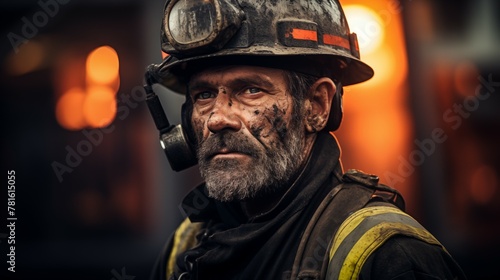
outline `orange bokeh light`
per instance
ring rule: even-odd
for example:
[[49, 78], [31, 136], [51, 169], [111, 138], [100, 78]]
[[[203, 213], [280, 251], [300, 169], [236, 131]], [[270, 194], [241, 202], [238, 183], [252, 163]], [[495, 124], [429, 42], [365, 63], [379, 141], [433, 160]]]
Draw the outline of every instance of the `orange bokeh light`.
[[89, 84], [111, 85], [116, 83], [119, 78], [119, 60], [117, 52], [113, 48], [109, 46], [101, 46], [91, 52], [87, 58], [86, 64], [87, 74], [87, 79]]
[[[373, 78], [363, 83], [345, 87], [344, 102], [344, 108], [345, 116], [341, 127], [337, 134], [343, 148], [343, 162], [346, 169], [355, 168], [379, 175], [382, 183], [386, 183], [397, 188], [407, 197], [411, 197], [413, 181], [410, 174], [399, 174], [401, 159], [407, 158], [411, 151], [412, 147], [410, 115], [407, 110], [406, 101], [408, 94], [408, 85], [407, 81], [408, 67], [406, 52], [406, 46], [401, 15], [402, 9], [401, 5], [391, 0], [376, 1], [360, 0], [341, 0], [351, 31], [357, 34], [360, 50], [361, 60], [371, 66], [375, 73]], [[395, 174], [399, 176], [397, 182], [387, 174]], [[413, 207], [413, 201], [409, 200], [407, 204], [409, 210]]]
[[78, 130], [83, 128], [87, 125], [83, 114], [83, 105], [85, 100], [86, 94], [82, 89], [78, 88], [73, 88], [64, 93], [59, 99], [56, 105], [56, 118], [59, 124], [66, 129], [71, 130]]
[[476, 89], [478, 85], [478, 77], [480, 74], [478, 69], [475, 64], [469, 61], [464, 61], [455, 66], [453, 77], [455, 88], [458, 93], [464, 97], [473, 96], [476, 94]]
[[14, 52], [10, 53], [6, 60], [6, 69], [9, 74], [14, 75], [23, 75], [39, 69], [43, 66], [45, 57], [47, 55], [47, 51], [45, 45], [41, 42], [32, 40], [27, 43], [20, 46], [18, 52]]
[[100, 86], [93, 86], [88, 88], [87, 93], [83, 107], [83, 114], [85, 119], [90, 126], [95, 127], [104, 127], [108, 125], [113, 121], [116, 114], [117, 108], [117, 102], [115, 96], [115, 92], [110, 87]]
[[[65, 84], [68, 79], [57, 79], [61, 81], [60, 88], [67, 88], [72, 84], [74, 88], [62, 94], [58, 101], [56, 109], [56, 116], [58, 121], [61, 126], [69, 130], [78, 130], [87, 127], [97, 128], [107, 126], [114, 120], [117, 110], [117, 105], [116, 94], [120, 85], [118, 56], [115, 50], [108, 46], [103, 46], [95, 49], [86, 57], [86, 68], [82, 64], [83, 60], [81, 61], [75, 59], [69, 60], [74, 63], [64, 63], [65, 67], [60, 72], [60, 77], [66, 73], [74, 73], [80, 69], [85, 69], [86, 72], [86, 84], [84, 89], [80, 88], [76, 89], [75, 84], [82, 87], [85, 83], [85, 79], [81, 79], [76, 78]], [[78, 75], [65, 75], [69, 77], [78, 77]]]
[[[408, 67], [403, 27], [401, 17], [401, 12], [398, 8], [391, 6], [391, 1], [383, 1], [377, 2], [371, 1], [342, 1], [347, 4], [344, 9], [351, 31], [356, 33], [358, 38], [362, 60], [373, 68], [375, 72], [374, 77], [358, 87], [371, 88], [375, 86], [383, 86], [385, 87], [399, 84], [404, 81], [407, 75]], [[390, 34], [390, 36], [385, 36], [385, 34]], [[356, 2], [351, 5], [350, 2]]]
[[349, 25], [350, 31], [356, 33], [360, 50], [365, 54], [371, 53], [377, 50], [384, 41], [385, 35], [384, 23], [382, 19], [374, 10], [362, 5], [346, 5], [344, 9]]
[[471, 197], [476, 203], [485, 205], [491, 202], [495, 194], [498, 190], [498, 183], [499, 181], [498, 176], [494, 169], [490, 166], [486, 165], [482, 165], [475, 170], [472, 174], [470, 185], [470, 191]]

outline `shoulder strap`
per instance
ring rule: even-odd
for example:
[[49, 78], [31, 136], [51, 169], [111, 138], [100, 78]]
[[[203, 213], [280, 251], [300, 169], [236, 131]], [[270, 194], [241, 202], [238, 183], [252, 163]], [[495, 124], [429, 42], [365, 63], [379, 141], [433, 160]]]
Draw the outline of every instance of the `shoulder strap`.
[[333, 188], [320, 205], [311, 219], [302, 237], [297, 253], [292, 270], [291, 279], [324, 279], [326, 275], [329, 262], [329, 256], [328, 249], [332, 247], [331, 244], [336, 231], [349, 215], [366, 206], [369, 202], [378, 200], [393, 203], [398, 205], [404, 208], [404, 202], [400, 194], [396, 191], [386, 186], [378, 185], [378, 177], [373, 175], [367, 174], [357, 170], [348, 170], [342, 177], [342, 183]]
[[444, 248], [435, 237], [430, 234], [426, 229], [410, 216], [399, 209], [391, 206], [370, 206], [357, 211], [347, 218], [342, 224], [335, 235], [332, 245], [329, 252], [329, 263], [326, 279], [358, 279], [360, 271], [368, 257], [387, 240], [394, 235], [403, 235], [419, 239], [430, 244], [438, 245]]
[[176, 259], [178, 254], [183, 252], [195, 246], [196, 244], [196, 236], [200, 230], [202, 223], [192, 223], [187, 217], [180, 225], [175, 232], [173, 239], [173, 243], [170, 252], [167, 260], [166, 271], [166, 276], [169, 277], [174, 271]]

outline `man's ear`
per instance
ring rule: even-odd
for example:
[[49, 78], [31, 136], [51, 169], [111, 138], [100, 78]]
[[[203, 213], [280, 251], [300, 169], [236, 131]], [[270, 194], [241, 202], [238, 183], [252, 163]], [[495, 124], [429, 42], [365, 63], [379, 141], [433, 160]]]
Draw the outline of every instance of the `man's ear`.
[[332, 101], [334, 96], [336, 92], [336, 86], [334, 82], [329, 77], [323, 77], [319, 79], [311, 86], [308, 97], [306, 99], [306, 107], [305, 126], [307, 131], [311, 133], [317, 132], [321, 130], [326, 126], [330, 112]]

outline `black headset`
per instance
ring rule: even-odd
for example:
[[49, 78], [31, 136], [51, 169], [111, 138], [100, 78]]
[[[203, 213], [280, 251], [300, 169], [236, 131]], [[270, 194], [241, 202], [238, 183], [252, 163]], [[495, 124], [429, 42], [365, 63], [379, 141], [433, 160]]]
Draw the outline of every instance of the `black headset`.
[[155, 64], [151, 64], [147, 69], [145, 75], [146, 84], [144, 86], [146, 93], [146, 101], [150, 112], [160, 135], [160, 143], [171, 166], [174, 171], [181, 171], [197, 164], [197, 159], [195, 153], [194, 137], [185, 113], [186, 107], [186, 103], [183, 104], [182, 109], [182, 125], [171, 125], [166, 115], [159, 99], [153, 90], [152, 85], [160, 82], [158, 71], [159, 66]]
[[[152, 64], [147, 67], [145, 75], [145, 83], [144, 88], [146, 92], [146, 102], [153, 119], [160, 135], [160, 143], [171, 166], [174, 171], [181, 171], [197, 164], [196, 151], [196, 138], [189, 119], [191, 107], [187, 100], [182, 106], [181, 111], [182, 116], [181, 120], [181, 124], [175, 125], [170, 124], [159, 99], [152, 87], [153, 84], [160, 83], [162, 79], [159, 73], [160, 65]], [[342, 103], [343, 88], [341, 82], [336, 82], [336, 93], [333, 98], [328, 121], [324, 131], [334, 131], [338, 129], [341, 123], [343, 114]]]

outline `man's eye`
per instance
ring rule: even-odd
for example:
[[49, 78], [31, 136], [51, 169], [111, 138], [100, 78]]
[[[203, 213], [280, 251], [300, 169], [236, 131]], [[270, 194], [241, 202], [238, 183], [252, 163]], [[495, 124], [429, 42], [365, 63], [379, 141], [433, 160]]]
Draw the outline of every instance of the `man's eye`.
[[212, 93], [208, 91], [204, 91], [206, 92], [201, 92], [195, 95], [194, 98], [196, 100], [202, 100], [211, 98], [215, 97], [215, 94]]
[[245, 90], [244, 93], [253, 94], [261, 93], [263, 91], [259, 88], [249, 88]]

